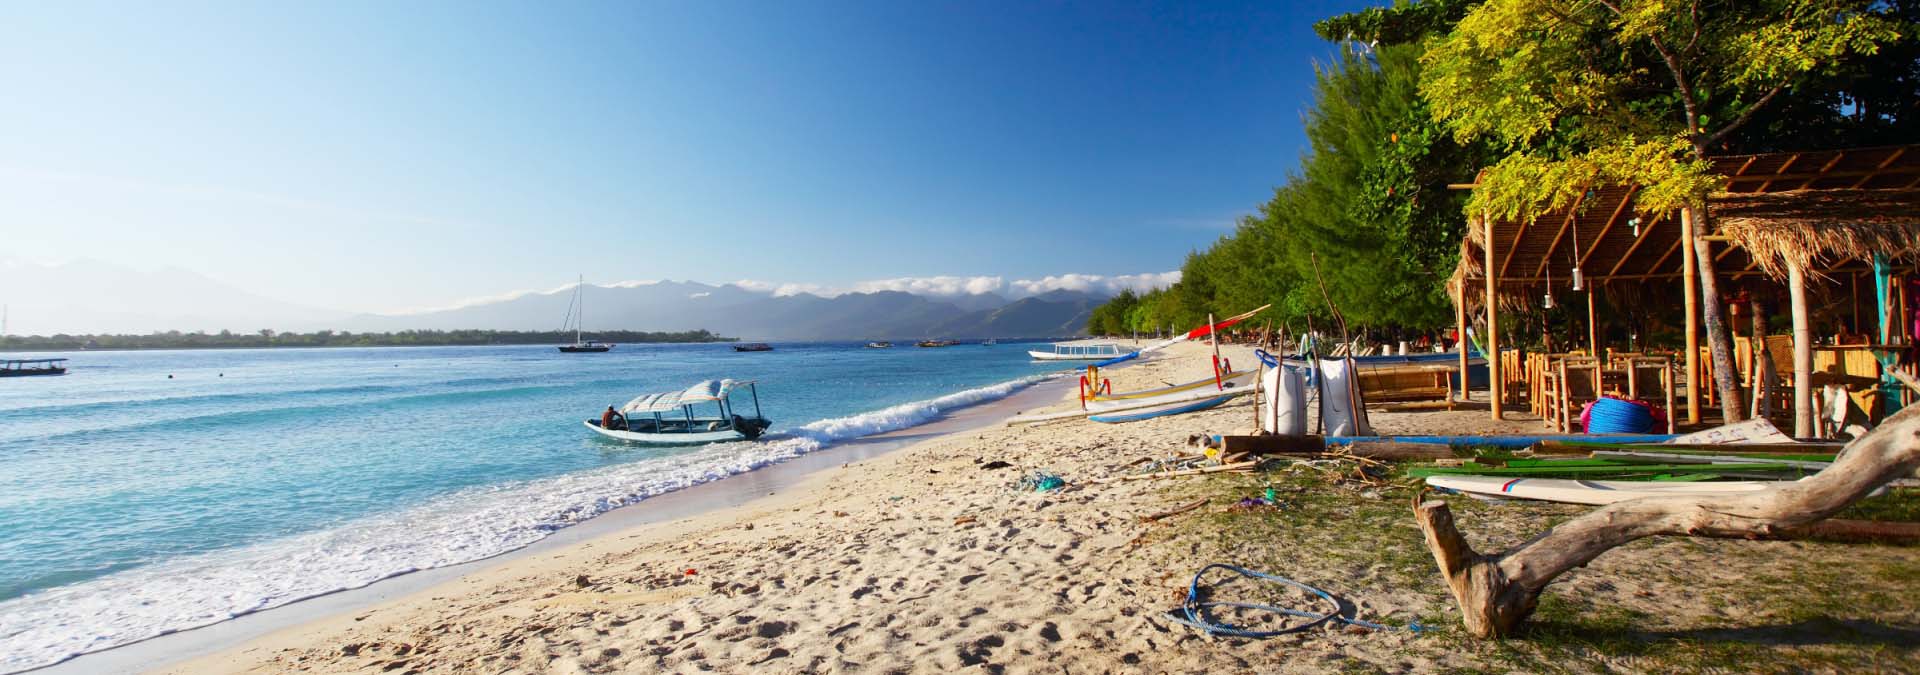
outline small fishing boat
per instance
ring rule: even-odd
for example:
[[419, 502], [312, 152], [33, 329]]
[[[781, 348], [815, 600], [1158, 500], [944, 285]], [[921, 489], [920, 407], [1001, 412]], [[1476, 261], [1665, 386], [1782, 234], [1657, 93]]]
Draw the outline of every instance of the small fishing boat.
[[959, 343], [951, 340], [943, 340], [930, 339], [917, 342], [915, 346], [923, 348], [935, 348], [952, 346]]
[[1116, 358], [1124, 354], [1117, 344], [1109, 343], [1081, 344], [1065, 343], [1052, 344], [1050, 351], [1028, 350], [1031, 359], [1044, 361], [1061, 360], [1104, 360]]
[[[629, 442], [659, 445], [690, 445], [757, 439], [772, 424], [761, 413], [754, 381], [724, 379], [703, 381], [683, 390], [641, 395], [621, 407], [613, 418], [610, 429], [603, 425], [603, 419], [587, 419], [583, 424], [603, 436]], [[743, 388], [750, 394], [754, 413], [749, 417], [738, 413], [731, 399]], [[717, 415], [701, 416], [695, 409], [711, 403]]]
[[1472, 494], [1504, 498], [1519, 498], [1577, 504], [1602, 505], [1638, 498], [1666, 496], [1689, 496], [1698, 497], [1748, 494], [1776, 489], [1789, 481], [1740, 481], [1718, 482], [1690, 481], [1657, 482], [1641, 481], [1614, 481], [1452, 475], [1426, 477], [1428, 485]]
[[743, 343], [733, 345], [732, 348], [734, 352], [759, 352], [772, 351], [773, 347], [766, 343]]
[[995, 346], [998, 344], [997, 339], [993, 338], [990, 338], [980, 343], [981, 346]]
[[1198, 400], [1180, 400], [1167, 403], [1163, 405], [1143, 408], [1136, 408], [1108, 413], [1091, 415], [1086, 418], [1094, 422], [1109, 423], [1123, 423], [1163, 417], [1210, 409], [1224, 404], [1233, 398], [1235, 394], [1223, 394], [1216, 397], [1203, 398]]
[[563, 326], [563, 331], [568, 324], [574, 329], [576, 336], [574, 343], [556, 347], [561, 353], [603, 353], [611, 350], [615, 345], [582, 339], [582, 329], [584, 305], [584, 279], [582, 275], [576, 283], [574, 295], [570, 303], [566, 322]]
[[61, 358], [51, 358], [49, 359], [16, 359], [0, 361], [0, 377], [46, 376], [63, 375], [68, 371], [64, 364], [69, 359]]
[[885, 349], [890, 348], [893, 346], [891, 342], [881, 341], [877, 341], [873, 342], [866, 343], [866, 348], [875, 349]]
[[1196, 393], [1209, 389], [1226, 389], [1250, 385], [1256, 373], [1251, 370], [1223, 373], [1219, 378], [1209, 377], [1191, 382], [1153, 389], [1119, 393], [1095, 394], [1087, 397], [1086, 408], [1095, 411], [1123, 407], [1132, 407], [1150, 403], [1160, 399], [1189, 398]]

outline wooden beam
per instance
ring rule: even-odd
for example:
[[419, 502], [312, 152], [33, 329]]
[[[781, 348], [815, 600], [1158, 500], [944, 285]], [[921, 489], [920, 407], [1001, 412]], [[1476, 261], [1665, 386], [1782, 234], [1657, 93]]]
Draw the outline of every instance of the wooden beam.
[[1901, 147], [1896, 149], [1885, 159], [1877, 164], [1873, 173], [1862, 177], [1849, 187], [1853, 189], [1858, 189], [1875, 177], [1883, 170], [1903, 156], [1908, 147]]
[[1579, 256], [1578, 265], [1584, 267], [1587, 261], [1600, 246], [1605, 237], [1610, 231], [1617, 220], [1631, 202], [1640, 187], [1636, 185], [1630, 188], [1610, 215], [1598, 235], [1593, 238], [1590, 245], [1584, 253]]
[[[1507, 273], [1508, 268], [1511, 264], [1515, 254], [1519, 249], [1519, 245], [1533, 221], [1530, 219], [1525, 221], [1520, 222], [1500, 271], [1503, 276]], [[1489, 235], [1494, 230], [1490, 226]]]
[[1580, 195], [1567, 211], [1567, 216], [1551, 242], [1548, 249], [1542, 257], [1540, 264], [1534, 272], [1535, 277], [1541, 275], [1550, 263], [1559, 243], [1565, 235], [1577, 216], [1578, 210], [1592, 186], [1583, 187]]
[[1728, 177], [1731, 184], [1762, 183], [1761, 188], [1747, 193], [1764, 191], [1767, 183], [1778, 181], [1791, 181], [1824, 178], [1855, 178], [1865, 176], [1890, 175], [1908, 175], [1920, 173], [1920, 166], [1897, 166], [1880, 170], [1866, 169], [1839, 171], [1832, 171], [1825, 173], [1812, 172], [1765, 174], [1758, 174]]
[[1686, 402], [1688, 423], [1696, 426], [1700, 421], [1700, 399], [1701, 383], [1698, 359], [1699, 345], [1699, 311], [1697, 306], [1698, 298], [1694, 238], [1694, 220], [1691, 206], [1681, 210], [1681, 234], [1678, 243], [1682, 252], [1683, 298], [1685, 317], [1685, 337], [1686, 351], [1684, 358], [1688, 389]]
[[1846, 153], [1843, 151], [1839, 151], [1827, 162], [1821, 166], [1815, 177], [1809, 178], [1800, 185], [1798, 189], [1807, 189], [1815, 180], [1831, 176], [1828, 173], [1835, 165], [1843, 159]]
[[1597, 288], [1591, 285], [1587, 288], [1587, 316], [1589, 324], [1589, 332], [1590, 354], [1596, 359], [1601, 358], [1602, 354], [1599, 349], [1597, 323], [1595, 306], [1597, 294]]
[[[1466, 311], [1466, 297], [1469, 290], [1464, 280], [1453, 297], [1455, 307], [1459, 378], [1460, 384], [1460, 400], [1471, 400], [1469, 372], [1470, 363], [1469, 354], [1468, 321]], [[1467, 254], [1466, 241], [1462, 240], [1462, 257]]]
[[[1773, 181], [1791, 175], [1783, 173], [1801, 158], [1801, 154], [1797, 153], [1788, 158], [1782, 165], [1771, 174], [1766, 174], [1757, 178], [1763, 182], [1754, 192], [1765, 192]], [[1730, 178], [1730, 183], [1754, 179], [1754, 177], [1741, 176]]]
[[1806, 279], [1802, 264], [1796, 260], [1788, 260], [1789, 277], [1788, 284], [1791, 300], [1794, 374], [1794, 437], [1804, 439], [1813, 435], [1814, 422], [1812, 373], [1813, 363], [1812, 348], [1812, 337], [1806, 297]]
[[1481, 217], [1482, 224], [1486, 227], [1485, 246], [1486, 283], [1485, 287], [1488, 334], [1486, 340], [1487, 352], [1484, 356], [1488, 364], [1489, 376], [1491, 418], [1497, 421], [1503, 419], [1503, 387], [1500, 357], [1498, 313], [1499, 300], [1497, 292], [1499, 270], [1495, 265], [1496, 254], [1491, 219], [1484, 212]]
[[1755, 163], [1759, 157], [1759, 155], [1748, 156], [1747, 160], [1731, 175], [1736, 176], [1744, 175], [1748, 169]]
[[[1646, 274], [1656, 274], [1655, 270], [1659, 269], [1676, 251], [1679, 251], [1686, 238], [1684, 234], [1674, 240], [1674, 242], [1664, 254], [1659, 258], [1655, 262], [1652, 266], [1648, 268]], [[1683, 262], [1685, 262], [1685, 256], [1683, 256]]]

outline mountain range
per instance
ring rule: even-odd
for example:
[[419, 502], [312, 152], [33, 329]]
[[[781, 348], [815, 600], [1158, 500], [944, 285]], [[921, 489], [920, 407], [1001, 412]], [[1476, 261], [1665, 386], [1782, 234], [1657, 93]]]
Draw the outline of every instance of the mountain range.
[[[1015, 299], [992, 293], [952, 296], [919, 295], [897, 291], [848, 293], [830, 297], [808, 294], [775, 295], [730, 284], [716, 286], [688, 281], [663, 281], [642, 285], [605, 287], [588, 285], [584, 294], [585, 328], [673, 331], [704, 328], [725, 335], [757, 340], [792, 340], [1055, 337], [1081, 334], [1092, 309], [1106, 298], [1085, 292], [1061, 290]], [[477, 328], [513, 330], [550, 330], [564, 322], [571, 297], [571, 288], [454, 309], [407, 315], [360, 315], [341, 322], [344, 329], [362, 331]]]
[[[302, 332], [325, 329], [366, 332], [436, 329], [555, 330], [566, 321], [573, 288], [525, 294], [443, 310], [402, 314], [352, 314], [307, 307], [266, 298], [176, 267], [147, 272], [84, 259], [56, 266], [0, 262], [0, 290], [17, 290], [0, 299], [9, 306], [12, 334], [146, 333], [169, 330], [253, 332], [264, 328]], [[930, 295], [885, 291], [833, 295], [784, 294], [732, 284], [712, 285], [689, 281], [660, 281], [603, 286], [587, 285], [585, 292], [585, 329], [667, 331], [702, 329], [750, 340], [889, 340], [931, 338], [1012, 338], [1080, 335], [1092, 309], [1107, 298], [1102, 294], [1062, 289], [1019, 298], [993, 293]]]

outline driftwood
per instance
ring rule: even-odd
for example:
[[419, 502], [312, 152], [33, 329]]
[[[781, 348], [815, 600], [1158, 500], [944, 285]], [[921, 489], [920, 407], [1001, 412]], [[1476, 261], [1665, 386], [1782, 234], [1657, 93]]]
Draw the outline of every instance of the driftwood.
[[1258, 462], [1254, 461], [1246, 461], [1237, 463], [1202, 468], [1126, 475], [1110, 477], [1088, 481], [1092, 484], [1101, 484], [1139, 480], [1200, 475], [1224, 472], [1251, 472]]
[[1208, 503], [1209, 499], [1201, 499], [1174, 509], [1142, 517], [1140, 520], [1144, 523], [1156, 522], [1160, 520], [1192, 511], [1200, 508], [1204, 506]]
[[1920, 405], [1898, 412], [1872, 432], [1848, 445], [1834, 465], [1811, 477], [1764, 493], [1710, 498], [1668, 497], [1635, 499], [1608, 505], [1565, 523], [1504, 552], [1485, 555], [1474, 551], [1459, 531], [1445, 502], [1414, 497], [1415, 517], [1459, 607], [1468, 632], [1482, 638], [1510, 636], [1534, 611], [1540, 591], [1568, 569], [1583, 566], [1610, 549], [1647, 536], [1672, 535], [1747, 539], [1786, 536], [1833, 515], [1878, 487], [1920, 468]]

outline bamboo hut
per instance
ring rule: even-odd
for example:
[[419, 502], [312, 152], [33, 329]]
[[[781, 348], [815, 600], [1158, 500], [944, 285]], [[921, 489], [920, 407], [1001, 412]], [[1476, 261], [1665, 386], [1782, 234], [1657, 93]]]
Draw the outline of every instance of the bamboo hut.
[[[1791, 297], [1794, 429], [1797, 436], [1812, 434], [1815, 340], [1810, 315], [1807, 296], [1810, 283], [1832, 296], [1846, 289], [1851, 331], [1868, 335], [1864, 345], [1879, 367], [1881, 415], [1897, 405], [1886, 376], [1912, 341], [1902, 325], [1907, 313], [1907, 279], [1920, 257], [1920, 145], [1715, 157], [1713, 171], [1727, 177], [1726, 187], [1708, 199], [1706, 244], [1723, 291], [1764, 287]], [[1602, 356], [1602, 323], [1611, 318], [1598, 314], [1597, 305], [1679, 311], [1686, 344], [1680, 351], [1687, 421], [1698, 424], [1707, 375], [1701, 363], [1699, 293], [1691, 211], [1639, 214], [1634, 203], [1637, 185], [1592, 185], [1567, 208], [1523, 222], [1471, 218], [1457, 267], [1449, 283], [1461, 334], [1481, 317], [1487, 351], [1501, 355], [1501, 314], [1535, 313], [1550, 302], [1566, 314], [1586, 313], [1585, 352]], [[1493, 414], [1498, 418], [1511, 398], [1509, 388], [1527, 383], [1524, 360], [1489, 357]], [[1595, 303], [1596, 294], [1615, 301]]]

